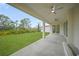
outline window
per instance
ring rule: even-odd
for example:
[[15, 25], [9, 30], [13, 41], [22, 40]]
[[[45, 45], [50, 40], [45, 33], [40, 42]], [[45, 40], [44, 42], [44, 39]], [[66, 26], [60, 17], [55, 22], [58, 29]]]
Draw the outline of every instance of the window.
[[60, 33], [60, 25], [57, 25], [57, 29], [56, 33]]
[[68, 21], [64, 22], [64, 35], [67, 36], [68, 36]]

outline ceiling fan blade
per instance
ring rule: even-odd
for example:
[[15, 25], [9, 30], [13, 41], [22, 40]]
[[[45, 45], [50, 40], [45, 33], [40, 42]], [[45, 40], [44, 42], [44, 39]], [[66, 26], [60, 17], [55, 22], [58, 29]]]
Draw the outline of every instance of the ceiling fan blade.
[[65, 7], [58, 7], [60, 8], [56, 8], [56, 10], [60, 10], [64, 8]]
[[51, 13], [47, 15], [46, 18], [47, 18], [53, 14]]
[[55, 14], [56, 14], [56, 12], [52, 12]]
[[55, 4], [53, 7], [53, 11], [55, 11], [56, 7], [55, 9]]

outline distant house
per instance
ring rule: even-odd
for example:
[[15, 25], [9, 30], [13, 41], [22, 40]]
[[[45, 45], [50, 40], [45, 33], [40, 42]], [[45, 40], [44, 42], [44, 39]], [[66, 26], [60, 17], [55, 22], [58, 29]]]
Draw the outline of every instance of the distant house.
[[[51, 28], [49, 24], [45, 24], [45, 32], [50, 32], [51, 30]], [[42, 25], [40, 28], [40, 29], [42, 33], [44, 29]]]

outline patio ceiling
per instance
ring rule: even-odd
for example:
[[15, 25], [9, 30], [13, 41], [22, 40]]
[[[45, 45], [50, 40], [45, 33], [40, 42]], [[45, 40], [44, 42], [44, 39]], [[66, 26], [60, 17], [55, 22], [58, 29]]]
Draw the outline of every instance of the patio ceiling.
[[[69, 3], [71, 4], [64, 4], [58, 3], [60, 4], [55, 3], [51, 4], [53, 3], [13, 3], [9, 5], [15, 6], [15, 7], [20, 9], [35, 17], [39, 18], [39, 19], [51, 24], [57, 24], [63, 22], [67, 19], [67, 15], [68, 11], [74, 7], [76, 5], [74, 4]], [[57, 6], [55, 7], [58, 8], [62, 7], [62, 9], [56, 10], [56, 14], [52, 13], [51, 13], [50, 9], [52, 5], [53, 7], [53, 5]], [[55, 20], [56, 20], [56, 21], [55, 22]]]

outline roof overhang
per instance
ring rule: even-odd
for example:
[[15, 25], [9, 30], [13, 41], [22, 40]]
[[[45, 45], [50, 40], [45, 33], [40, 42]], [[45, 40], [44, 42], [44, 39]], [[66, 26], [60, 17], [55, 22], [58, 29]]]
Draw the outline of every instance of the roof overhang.
[[[51, 4], [53, 3], [10, 3], [10, 5], [11, 5], [29, 14], [35, 17], [48, 23], [54, 25], [52, 24], [57, 24], [61, 23], [65, 21], [67, 17], [68, 11], [74, 7], [76, 5], [74, 4], [70, 4], [72, 3], [68, 4], [67, 3], [65, 4], [57, 3]], [[55, 8], [64, 7], [61, 9], [56, 11], [56, 14], [51, 13], [50, 8], [50, 7], [54, 5], [57, 7]]]

